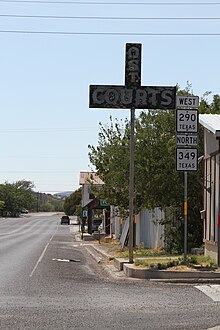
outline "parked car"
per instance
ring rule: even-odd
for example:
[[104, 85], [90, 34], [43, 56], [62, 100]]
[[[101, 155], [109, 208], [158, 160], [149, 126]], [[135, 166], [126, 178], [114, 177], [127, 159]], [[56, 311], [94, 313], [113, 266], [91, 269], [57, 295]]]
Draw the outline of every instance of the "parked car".
[[26, 209], [24, 209], [20, 211], [22, 212], [20, 213], [24, 214], [28, 214], [28, 210]]
[[70, 225], [70, 220], [69, 216], [65, 215], [61, 217], [61, 224], [66, 224]]
[[105, 231], [105, 228], [103, 223], [101, 223], [98, 228], [98, 230], [102, 233], [106, 232]]
[[93, 219], [92, 222], [92, 232], [97, 231], [98, 231], [99, 227], [102, 222], [102, 219]]

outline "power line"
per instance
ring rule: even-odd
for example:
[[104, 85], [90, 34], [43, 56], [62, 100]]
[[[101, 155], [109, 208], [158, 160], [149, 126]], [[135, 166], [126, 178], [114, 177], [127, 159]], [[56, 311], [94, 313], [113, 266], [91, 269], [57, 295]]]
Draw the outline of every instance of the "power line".
[[88, 5], [136, 5], [148, 5], [153, 6], [157, 5], [162, 6], [190, 6], [209, 5], [220, 5], [220, 2], [169, 2], [98, 2], [78, 1], [50, 1], [46, 1], [38, 0], [40, 1], [34, 0], [31, 1], [27, 0], [0, 0], [0, 2], [5, 3], [18, 3], [39, 4], [67, 4]]
[[78, 132], [91, 130], [95, 130], [98, 128], [96, 127], [74, 127], [70, 128], [14, 128], [4, 129], [4, 128], [0, 130], [0, 134], [3, 133], [45, 133], [62, 132], [73, 132], [77, 131]]
[[[79, 180], [75, 179], [74, 181], [74, 179], [70, 181], [70, 180], [63, 181], [63, 182], [64, 183], [60, 182], [57, 183], [55, 179], [53, 181], [49, 182], [41, 180], [36, 179], [34, 183], [37, 185], [43, 186], [47, 186], [48, 185], [53, 186], [57, 184], [58, 186], [62, 185], [63, 186], [65, 185], [66, 186], [73, 183], [78, 183]], [[53, 188], [52, 186], [51, 189]]]
[[155, 3], [150, 2], [146, 3], [141, 2], [137, 3], [131, 2], [90, 2], [68, 1], [38, 1], [32, 0], [34, 1], [22, 0], [0, 0], [0, 2], [9, 3], [20, 3], [39, 4], [68, 4], [87, 5], [148, 5], [152, 6], [156, 5], [165, 6], [184, 6], [209, 5], [220, 5], [220, 2], [210, 2], [212, 3], [204, 2], [192, 2], [194, 3], [186, 2], [177, 3], [171, 2], [167, 2], [163, 3], [159, 2]]
[[96, 16], [66, 16], [36, 15], [27, 15], [7, 14], [0, 14], [0, 17], [21, 18], [30, 18], [51, 19], [72, 19], [101, 20], [219, 20], [220, 18], [220, 17], [116, 17]]
[[62, 171], [56, 170], [58, 171], [54, 170], [35, 170], [37, 171], [33, 170], [25, 170], [17, 171], [19, 170], [15, 171], [5, 170], [0, 170], [0, 173], [52, 173], [50, 174], [59, 173], [72, 173], [70, 174], [76, 173], [80, 173], [77, 171]]
[[132, 32], [83, 32], [53, 31], [38, 31], [18, 30], [0, 30], [0, 33], [24, 34], [29, 34], [60, 35], [84, 35], [91, 36], [89, 35], [110, 36], [162, 36], [160, 37], [167, 36], [220, 36], [220, 33], [157, 33], [151, 32], [147, 33], [137, 32], [138, 33]]
[[68, 156], [38, 156], [40, 155], [33, 156], [28, 154], [26, 155], [12, 155], [7, 156], [3, 155], [0, 156], [0, 159], [26, 159], [26, 158], [30, 160], [35, 159], [58, 159], [60, 160], [67, 159], [71, 160], [83, 158], [83, 156], [81, 155], [76, 156], [78, 155]]
[[[61, 190], [62, 187], [56, 190], [49, 190], [45, 188], [41, 189], [37, 189], [35, 186], [33, 192], [37, 194], [46, 194], [55, 193], [57, 194], [65, 192], [73, 192], [79, 188], [75, 188], [72, 186], [73, 187], [65, 188], [64, 188]], [[51, 188], [50, 186], [49, 189]], [[40, 186], [42, 186], [41, 184]], [[55, 189], [54, 187], [53, 189]]]

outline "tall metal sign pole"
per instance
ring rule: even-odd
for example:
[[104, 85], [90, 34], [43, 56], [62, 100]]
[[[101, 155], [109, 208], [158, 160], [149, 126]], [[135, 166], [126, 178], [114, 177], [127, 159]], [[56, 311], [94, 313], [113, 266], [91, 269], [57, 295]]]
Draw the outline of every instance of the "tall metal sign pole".
[[[133, 263], [133, 246], [134, 244], [133, 240], [134, 234], [134, 225], [133, 221], [134, 215], [134, 135], [135, 113], [135, 109], [133, 106], [130, 111], [130, 168], [129, 191], [129, 263]], [[141, 86], [141, 44], [126, 44], [126, 50], [125, 73], [125, 85], [129, 88], [133, 88]]]
[[188, 187], [187, 186], [188, 182], [187, 171], [184, 171], [184, 264], [186, 264], [187, 254], [187, 245], [188, 229], [188, 195], [187, 191]]
[[129, 263], [133, 263], [133, 244], [134, 240], [133, 238], [134, 198], [134, 133], [135, 113], [135, 109], [162, 109], [166, 110], [171, 109], [175, 109], [176, 95], [176, 86], [141, 86], [141, 44], [137, 43], [126, 43], [125, 79], [125, 85], [90, 85], [89, 90], [89, 108], [111, 108], [130, 109], [131, 116], [130, 121], [130, 167], [129, 190]]
[[133, 253], [134, 237], [133, 239], [134, 229], [133, 219], [134, 217], [134, 132], [135, 114], [135, 110], [133, 107], [130, 111], [130, 168], [129, 189], [129, 263], [133, 263]]
[[184, 213], [184, 264], [186, 264], [187, 252], [187, 237], [188, 215], [188, 204], [187, 177], [189, 171], [197, 171], [198, 165], [198, 160], [197, 147], [196, 149], [198, 138], [197, 139], [198, 123], [198, 112], [199, 100], [198, 96], [177, 96], [176, 101], [176, 133], [177, 131], [176, 140], [177, 147], [176, 150], [176, 171], [184, 171]]
[[[218, 164], [219, 168], [218, 172], [219, 178], [219, 188], [218, 195], [219, 193], [218, 200], [218, 223], [217, 240], [218, 245], [217, 256], [218, 267], [220, 268], [220, 154], [219, 157], [219, 166]], [[220, 139], [219, 141], [219, 154], [220, 152]]]

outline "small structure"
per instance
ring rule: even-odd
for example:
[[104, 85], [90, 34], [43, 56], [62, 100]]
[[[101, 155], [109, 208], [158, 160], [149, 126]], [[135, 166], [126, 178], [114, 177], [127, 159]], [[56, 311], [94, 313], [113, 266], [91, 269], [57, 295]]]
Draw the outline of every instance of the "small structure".
[[104, 224], [106, 228], [106, 232], [108, 235], [110, 226], [109, 224], [109, 220], [110, 206], [103, 201], [97, 198], [96, 197], [94, 193], [94, 186], [97, 188], [105, 183], [98, 177], [98, 175], [94, 172], [80, 172], [80, 179], [79, 183], [82, 187], [82, 208], [84, 212], [86, 209], [88, 228], [88, 233], [92, 235], [92, 224], [93, 218], [95, 214], [94, 210], [105, 210], [104, 215]]
[[220, 186], [219, 182], [220, 178], [219, 154], [220, 148], [220, 115], [216, 114], [199, 114], [199, 120], [200, 124], [204, 127], [204, 210], [201, 211], [201, 217], [204, 222], [204, 236], [203, 238], [205, 246], [205, 255], [213, 257], [217, 262], [220, 268], [220, 191], [219, 193]]
[[104, 183], [98, 176], [95, 172], [80, 172], [80, 178], [79, 183], [82, 187], [82, 208], [83, 208], [95, 198], [94, 194], [92, 190], [92, 186], [97, 185], [95, 186], [100, 186], [104, 184]]

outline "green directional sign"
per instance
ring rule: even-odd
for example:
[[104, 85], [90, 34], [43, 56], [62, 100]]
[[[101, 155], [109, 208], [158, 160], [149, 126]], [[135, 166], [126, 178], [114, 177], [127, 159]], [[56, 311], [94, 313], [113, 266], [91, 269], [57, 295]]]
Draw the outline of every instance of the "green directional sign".
[[105, 206], [109, 206], [110, 204], [104, 200], [100, 200], [100, 206], [105, 207]]

